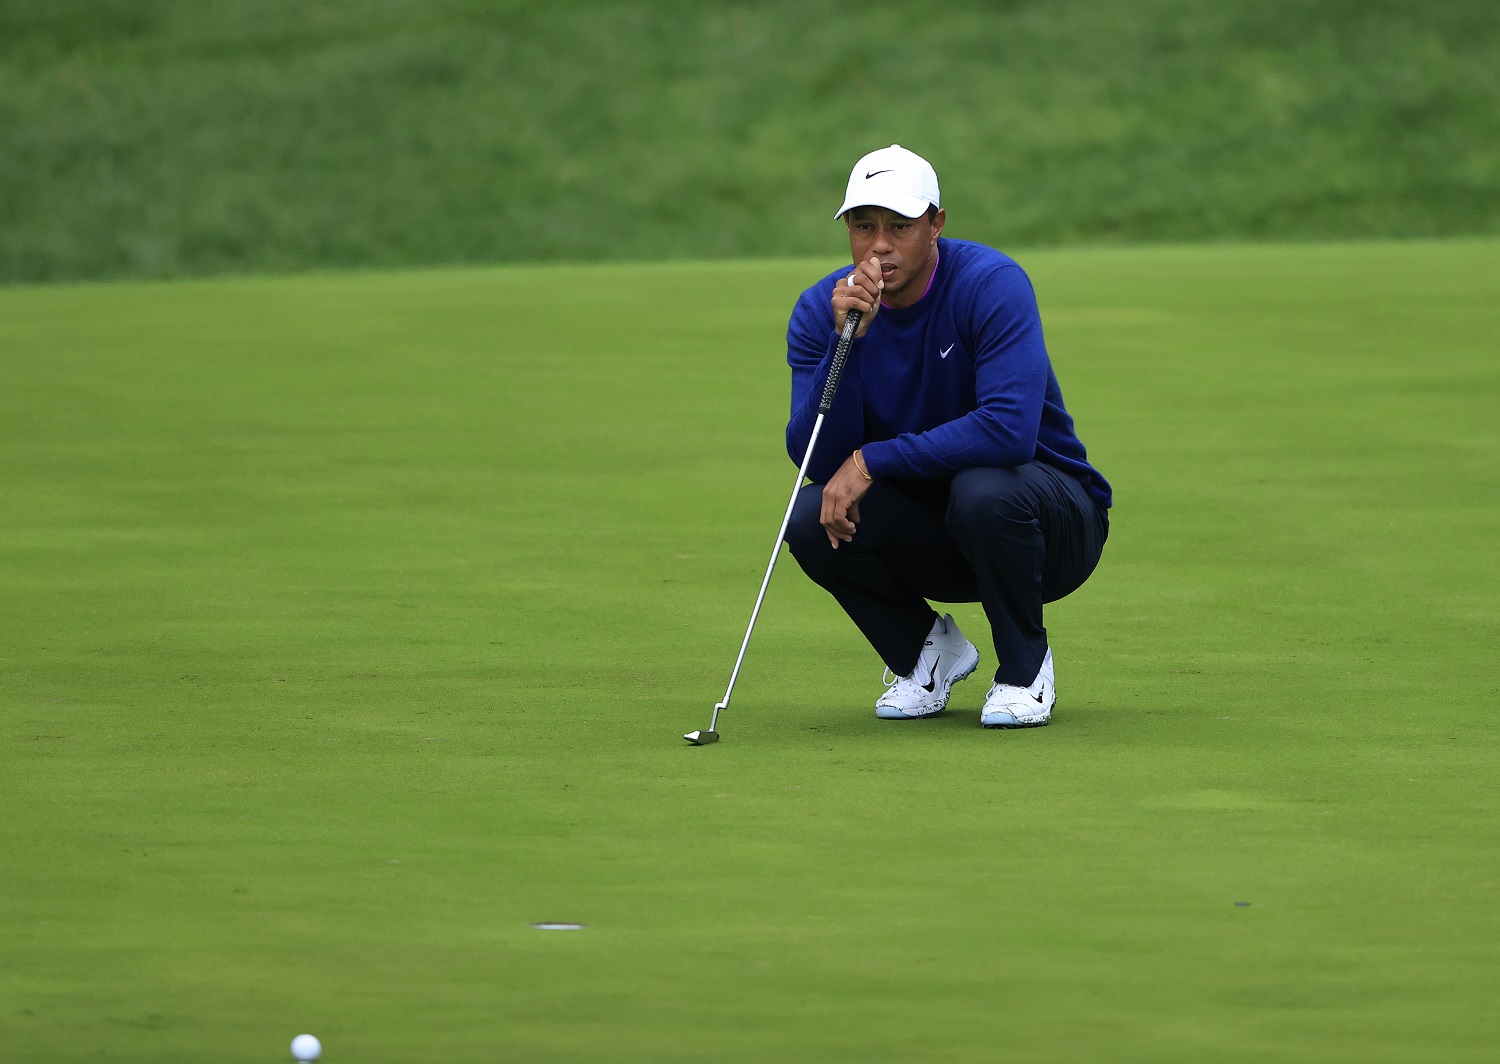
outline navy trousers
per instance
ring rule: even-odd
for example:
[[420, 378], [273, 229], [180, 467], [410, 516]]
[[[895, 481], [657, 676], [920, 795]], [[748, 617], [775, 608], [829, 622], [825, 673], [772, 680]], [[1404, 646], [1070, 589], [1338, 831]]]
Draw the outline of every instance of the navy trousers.
[[894, 674], [907, 675], [913, 670], [937, 615], [927, 601], [981, 602], [989, 621], [997, 660], [995, 682], [1027, 687], [1034, 681], [1048, 649], [1042, 606], [1075, 591], [1097, 567], [1108, 532], [1108, 511], [1094, 502], [1077, 478], [1035, 461], [1016, 468], [974, 468], [937, 480], [878, 479], [859, 503], [860, 519], [854, 538], [834, 551], [820, 522], [822, 485], [812, 484], [800, 488], [785, 538], [792, 553], [808, 577], [833, 595]]

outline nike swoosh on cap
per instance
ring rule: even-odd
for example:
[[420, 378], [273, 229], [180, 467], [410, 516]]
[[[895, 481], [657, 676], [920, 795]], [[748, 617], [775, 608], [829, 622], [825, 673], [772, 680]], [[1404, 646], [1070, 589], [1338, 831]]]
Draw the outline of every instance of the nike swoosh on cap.
[[864, 179], [868, 180], [879, 174], [889, 172], [894, 172], [890, 169], [884, 169], [871, 172], [867, 172]]

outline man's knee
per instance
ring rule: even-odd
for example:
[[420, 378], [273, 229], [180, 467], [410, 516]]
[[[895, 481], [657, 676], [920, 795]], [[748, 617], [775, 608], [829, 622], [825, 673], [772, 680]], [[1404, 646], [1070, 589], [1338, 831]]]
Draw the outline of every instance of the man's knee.
[[793, 555], [803, 560], [814, 552], [829, 546], [826, 532], [821, 523], [822, 485], [808, 484], [799, 490], [787, 527], [784, 539]]
[[949, 530], [957, 537], [966, 532], [991, 534], [1017, 522], [1030, 522], [1035, 513], [1032, 479], [1026, 466], [1013, 468], [972, 468], [957, 472], [951, 483], [946, 519]]

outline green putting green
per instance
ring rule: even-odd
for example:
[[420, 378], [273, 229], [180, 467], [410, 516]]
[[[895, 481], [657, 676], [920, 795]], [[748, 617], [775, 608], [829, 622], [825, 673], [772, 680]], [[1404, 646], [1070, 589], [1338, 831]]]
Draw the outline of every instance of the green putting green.
[[[686, 746], [722, 694], [795, 470], [783, 451], [785, 317], [797, 292], [835, 261], [491, 269], [0, 290], [0, 1049], [12, 1061], [277, 1061], [301, 1030], [323, 1038], [327, 1064], [430, 1061], [1481, 1061], [1497, 1043], [1500, 840], [1495, 781], [1500, 619], [1500, 241], [1175, 248], [1021, 254], [1037, 286], [1055, 365], [1086, 444], [1117, 492], [1113, 536], [1098, 574], [1049, 614], [1061, 698], [1052, 727], [989, 733], [977, 724], [991, 653], [940, 720], [891, 724], [872, 716], [882, 668], [834, 604], [783, 560], [716, 747]], [[955, 611], [982, 636], [977, 606]]]

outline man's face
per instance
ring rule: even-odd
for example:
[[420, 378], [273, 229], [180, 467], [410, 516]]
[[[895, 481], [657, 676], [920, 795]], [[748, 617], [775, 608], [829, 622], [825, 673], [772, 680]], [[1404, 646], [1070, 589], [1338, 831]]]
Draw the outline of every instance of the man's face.
[[924, 215], [917, 218], [909, 218], [884, 207], [862, 206], [850, 209], [844, 217], [849, 233], [853, 261], [857, 263], [876, 257], [880, 262], [884, 287], [881, 298], [890, 306], [901, 307], [915, 303], [922, 295], [935, 263], [937, 241], [945, 220], [945, 213], [940, 209], [931, 221]]

